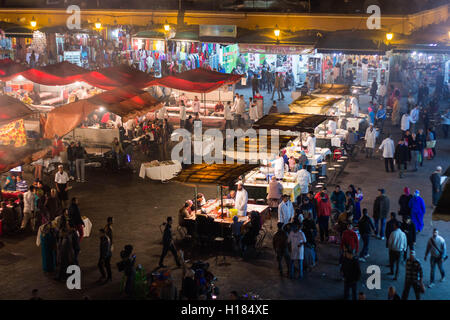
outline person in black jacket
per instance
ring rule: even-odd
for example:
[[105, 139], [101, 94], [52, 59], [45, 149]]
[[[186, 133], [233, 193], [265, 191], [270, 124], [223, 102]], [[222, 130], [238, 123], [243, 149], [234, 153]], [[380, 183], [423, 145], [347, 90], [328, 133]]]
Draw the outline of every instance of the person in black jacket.
[[442, 193], [442, 187], [441, 180], [442, 168], [441, 166], [437, 166], [435, 171], [431, 174], [430, 179], [432, 186], [432, 202], [433, 206], [437, 206], [437, 205]]
[[397, 220], [395, 212], [391, 212], [391, 219], [387, 222], [386, 227], [386, 248], [388, 248], [388, 241], [391, 234], [395, 229], [395, 226], [400, 226], [400, 221]]
[[396, 160], [398, 166], [399, 174], [399, 178], [403, 178], [403, 170], [407, 171], [407, 163], [410, 159], [410, 152], [407, 145], [405, 143], [406, 138], [404, 139], [399, 140], [398, 144], [396, 147], [394, 155], [394, 159]]
[[[106, 233], [104, 229], [100, 229], [100, 252], [98, 266], [99, 270], [101, 274], [101, 279], [100, 277], [99, 281], [104, 281], [106, 278], [106, 281], [112, 281], [112, 275], [110, 263], [111, 257], [112, 256], [111, 249], [111, 242]], [[105, 271], [105, 267], [106, 269], [106, 274]]]
[[71, 205], [68, 210], [69, 224], [78, 231], [79, 237], [79, 238], [80, 243], [82, 239], [84, 234], [84, 223], [82, 219], [78, 205], [78, 199], [74, 197], [73, 196], [71, 203]]
[[344, 278], [344, 299], [348, 301], [350, 288], [352, 291], [352, 300], [356, 300], [357, 292], [357, 284], [360, 279], [361, 275], [361, 271], [359, 261], [354, 255], [350, 246], [346, 246], [344, 250], [344, 254], [341, 268], [341, 272]]
[[416, 137], [417, 141], [417, 144], [419, 152], [420, 158], [419, 160], [420, 166], [423, 166], [424, 154], [424, 150], [426, 146], [426, 136], [423, 129], [419, 129]]
[[277, 259], [279, 271], [281, 277], [283, 275], [282, 260], [284, 259], [286, 263], [288, 274], [289, 276], [290, 260], [290, 256], [288, 250], [288, 237], [286, 232], [283, 228], [283, 222], [282, 224], [281, 222], [277, 224], [278, 230], [274, 235], [273, 238], [273, 246]]
[[419, 152], [420, 152], [418, 144], [417, 137], [415, 133], [411, 133], [411, 138], [409, 142], [408, 147], [410, 151], [410, 156], [411, 156], [410, 160], [411, 160], [414, 166], [414, 169], [411, 171], [416, 171], [418, 170], [418, 166], [420, 161], [420, 157]]
[[401, 229], [405, 234], [407, 238], [407, 242], [408, 250], [404, 251], [404, 255], [403, 260], [406, 261], [407, 257], [407, 252], [414, 249], [416, 241], [416, 228], [414, 224], [413, 224], [410, 216], [403, 216], [403, 221], [401, 225]]
[[85, 156], [86, 152], [84, 148], [85, 147], [82, 147], [80, 142], [77, 142], [76, 146], [74, 150], [75, 161], [77, 177], [77, 181], [80, 182], [85, 182]]
[[369, 256], [368, 249], [369, 251], [369, 242], [370, 236], [373, 231], [375, 231], [375, 227], [373, 222], [371, 218], [368, 216], [368, 212], [367, 208], [363, 208], [362, 213], [363, 216], [361, 218], [358, 222], [358, 229], [361, 236], [361, 238], [363, 242], [363, 246], [359, 256], [360, 256], [360, 261], [365, 261]]
[[408, 187], [405, 187], [404, 190], [404, 194], [401, 195], [398, 202], [400, 207], [399, 212], [399, 216], [400, 214], [403, 218], [411, 215], [411, 209], [409, 206], [409, 202], [412, 198], [413, 197], [410, 193], [410, 191]]
[[67, 158], [69, 165], [69, 176], [70, 180], [74, 180], [75, 172], [75, 166], [76, 162], [75, 153], [75, 142], [74, 144], [73, 140], [67, 148]]
[[164, 268], [167, 266], [163, 265], [163, 261], [169, 250], [171, 251], [174, 256], [176, 264], [179, 268], [181, 266], [180, 262], [178, 258], [178, 255], [173, 242], [171, 226], [172, 226], [172, 219], [171, 217], [167, 217], [167, 222], [166, 222], [164, 231], [163, 236], [163, 247], [159, 262], [159, 266], [160, 268]]

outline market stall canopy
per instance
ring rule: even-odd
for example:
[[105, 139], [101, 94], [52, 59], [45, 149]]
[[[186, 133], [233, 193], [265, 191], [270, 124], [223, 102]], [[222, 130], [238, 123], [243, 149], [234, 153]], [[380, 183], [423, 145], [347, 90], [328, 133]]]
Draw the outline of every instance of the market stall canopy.
[[3, 59], [1, 60], [0, 61], [0, 80], [6, 81], [19, 75], [23, 72], [29, 69], [29, 67], [23, 64], [17, 63], [10, 59]]
[[158, 85], [183, 91], [202, 93], [212, 92], [222, 86], [236, 83], [243, 77], [241, 75], [221, 73], [204, 69], [205, 68], [197, 68], [174, 75], [164, 77], [153, 81], [152, 85]]
[[112, 89], [129, 85], [133, 86], [137, 88], [145, 88], [151, 86], [155, 80], [155, 78], [146, 73], [136, 69], [130, 67], [126, 65], [117, 66], [100, 69], [96, 71], [93, 71], [83, 76], [83, 81], [87, 82], [93, 86], [106, 90], [112, 90]]
[[0, 22], [0, 27], [4, 32], [6, 37], [27, 38], [32, 38], [33, 36], [33, 30], [18, 24], [5, 22]]
[[12, 169], [22, 165], [31, 163], [45, 157], [49, 151], [51, 151], [52, 146], [45, 147], [40, 150], [27, 147], [16, 148], [11, 146], [0, 146], [0, 174], [7, 172]]
[[329, 118], [328, 116], [319, 114], [309, 114], [287, 113], [282, 113], [278, 114], [269, 114], [264, 116], [255, 123], [253, 124], [253, 128], [260, 129], [271, 129], [288, 130], [298, 132], [306, 132], [313, 133], [316, 127]]
[[450, 52], [449, 42], [449, 36], [448, 32], [450, 23], [450, 17], [447, 20], [440, 23], [428, 25], [422, 28], [418, 28], [408, 35], [397, 35], [393, 41], [394, 48], [394, 52], [398, 52], [415, 51], [420, 52], [441, 53]]
[[108, 111], [121, 116], [123, 121], [155, 111], [162, 107], [162, 104], [154, 98], [147, 92], [135, 88], [131, 86], [126, 87], [104, 92], [87, 99], [64, 105], [55, 109], [48, 113], [44, 131], [44, 137], [50, 139], [56, 135], [63, 136], [78, 126], [82, 121], [85, 118], [99, 107], [103, 107]]
[[132, 118], [146, 114], [150, 112], [154, 112], [158, 110], [162, 107], [162, 103], [157, 100], [149, 93], [145, 91], [137, 89], [131, 86], [128, 86], [123, 88], [119, 88], [101, 93], [86, 100], [98, 107], [103, 106], [106, 110], [122, 117], [122, 121], [126, 121]]
[[322, 96], [337, 97], [341, 97], [351, 95], [351, 91], [350, 86], [342, 84], [321, 84], [318, 89], [314, 90], [311, 95]]
[[60, 63], [49, 65], [39, 68], [30, 68], [24, 65], [15, 62], [9, 59], [0, 60], [0, 80], [7, 81], [19, 76], [22, 76], [30, 81], [43, 85], [54, 86], [68, 85], [77, 81], [83, 81], [93, 86], [106, 90], [111, 90], [120, 87], [131, 85], [137, 88], [143, 88], [151, 86], [155, 78], [146, 73], [125, 65], [105, 68], [94, 71], [88, 70], [66, 61]]
[[21, 75], [32, 82], [42, 84], [40, 85], [55, 86], [67, 85], [78, 81], [83, 81], [83, 77], [90, 72], [90, 71], [66, 61], [58, 63], [49, 65], [39, 68], [33, 68], [23, 71]]
[[246, 164], [194, 164], [182, 170], [178, 176], [173, 179], [176, 181], [186, 183], [206, 184], [210, 184], [231, 185], [241, 176], [259, 166], [258, 165]]
[[228, 145], [222, 154], [229, 159], [235, 159], [246, 164], [251, 164], [257, 161], [272, 160], [276, 158], [282, 148], [283, 149], [289, 143], [287, 142], [294, 140], [297, 136], [285, 135], [281, 135], [277, 129], [276, 137], [271, 135], [269, 130], [267, 136], [262, 141], [260, 131], [256, 137], [245, 136], [238, 141], [238, 137], [234, 139], [234, 144], [231, 149]]
[[25, 104], [19, 100], [14, 98], [7, 95], [0, 95], [0, 126], [2, 126], [13, 121], [24, 118], [28, 116], [34, 112]]
[[336, 98], [319, 97], [312, 95], [307, 96], [302, 96], [297, 99], [289, 105], [290, 112], [296, 113], [325, 115], [330, 111], [334, 104], [340, 101], [342, 99]]
[[329, 32], [325, 32], [321, 38], [317, 42], [315, 46], [318, 53], [338, 53], [353, 54], [384, 55], [389, 48], [384, 42], [385, 38], [385, 31], [379, 30], [338, 30], [340, 31]]

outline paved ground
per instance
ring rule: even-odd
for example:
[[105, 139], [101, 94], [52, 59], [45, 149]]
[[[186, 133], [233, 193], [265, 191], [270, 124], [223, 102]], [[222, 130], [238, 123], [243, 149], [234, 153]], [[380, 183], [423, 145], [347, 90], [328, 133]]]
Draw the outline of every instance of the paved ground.
[[[79, 197], [81, 212], [90, 218], [93, 224], [93, 232], [90, 238], [83, 239], [79, 258], [82, 271], [82, 289], [71, 291], [42, 272], [40, 250], [35, 244], [35, 235], [1, 238], [5, 245], [0, 252], [0, 299], [28, 299], [33, 288], [39, 288], [41, 296], [46, 299], [79, 299], [86, 295], [94, 299], [121, 299], [118, 293], [121, 275], [114, 266], [119, 259], [119, 250], [126, 244], [134, 244], [138, 262], [149, 272], [157, 266], [161, 247], [159, 226], [168, 215], [176, 217], [179, 208], [187, 198], [192, 198], [194, 191], [192, 187], [171, 182], [166, 184], [141, 179], [135, 174], [113, 174], [97, 169], [87, 171], [88, 182], [84, 184], [75, 183], [70, 195]], [[319, 265], [302, 280], [292, 280], [279, 276], [271, 247], [271, 237], [267, 236], [262, 254], [256, 259], [244, 261], [240, 258], [226, 256], [227, 266], [215, 265], [213, 256], [199, 250], [194, 257], [186, 255], [186, 258], [201, 258], [211, 263], [211, 271], [219, 278], [218, 284], [224, 297], [232, 290], [243, 292], [254, 292], [267, 299], [342, 299], [343, 284], [340, 280], [337, 263], [338, 249], [334, 244], [318, 245]], [[444, 237], [450, 238], [450, 224], [442, 222], [431, 222], [431, 185], [428, 178], [436, 165], [449, 167], [450, 141], [438, 140], [437, 146], [438, 156], [433, 160], [424, 162], [424, 166], [418, 172], [406, 174], [402, 180], [394, 173], [385, 173], [383, 160], [377, 159], [367, 161], [361, 156], [354, 162], [349, 164], [338, 182], [346, 188], [350, 183], [362, 188], [365, 196], [363, 206], [371, 209], [378, 188], [384, 187], [391, 200], [392, 211], [398, 209], [397, 200], [404, 186], [420, 189], [427, 205], [424, 231], [418, 236], [417, 255], [423, 261], [426, 241], [433, 227], [438, 227]], [[95, 283], [99, 276], [96, 265], [98, 257], [98, 229], [103, 227], [108, 216], [114, 216], [115, 221], [114, 230], [115, 251], [113, 255], [113, 282], [102, 286]], [[370, 246], [370, 257], [367, 263], [362, 264], [363, 274], [368, 265], [375, 264], [381, 266], [382, 274], [381, 290], [360, 289], [366, 293], [368, 299], [386, 299], [388, 286], [393, 285], [402, 291], [404, 275], [404, 264], [401, 265], [399, 280], [394, 282], [387, 274], [388, 256], [384, 241], [374, 239]], [[438, 283], [435, 288], [427, 290], [424, 299], [450, 299], [450, 288], [447, 283]], [[205, 193], [208, 198], [216, 197], [216, 187], [200, 187], [199, 192]], [[181, 269], [173, 269], [175, 283], [180, 286]], [[429, 280], [429, 263], [424, 263], [425, 280]], [[164, 262], [174, 268], [173, 258], [169, 255]], [[450, 273], [448, 262], [444, 268]], [[270, 231], [270, 224], [266, 224], [266, 228]]]

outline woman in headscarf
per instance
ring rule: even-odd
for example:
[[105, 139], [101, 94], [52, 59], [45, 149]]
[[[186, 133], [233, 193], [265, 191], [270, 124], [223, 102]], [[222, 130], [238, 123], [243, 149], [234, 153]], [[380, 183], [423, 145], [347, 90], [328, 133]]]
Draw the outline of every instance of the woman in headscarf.
[[54, 189], [51, 189], [50, 196], [47, 196], [44, 204], [48, 212], [50, 221], [54, 219], [57, 215], [58, 216], [62, 208], [60, 199], [58, 197], [56, 189], [52, 188]]
[[298, 261], [299, 269], [299, 279], [303, 278], [303, 269], [304, 249], [304, 245], [306, 242], [306, 238], [303, 232], [296, 224], [292, 224], [292, 229], [288, 237], [288, 242], [290, 245], [290, 255], [291, 259], [290, 272], [290, 278], [293, 279], [294, 277], [294, 270], [295, 262]]
[[409, 203], [413, 196], [410, 194], [410, 190], [408, 187], [404, 187], [404, 192], [400, 197], [398, 202], [400, 207], [399, 210], [399, 215], [403, 216], [401, 217], [406, 217], [411, 215], [411, 210], [409, 206]]
[[56, 265], [56, 232], [52, 225], [50, 221], [40, 227], [38, 232], [38, 236], [36, 241], [36, 245], [41, 247], [42, 262], [43, 272], [51, 272], [55, 271]]
[[76, 197], [72, 198], [72, 202], [71, 205], [68, 210], [69, 220], [70, 225], [78, 231], [79, 236], [79, 240], [80, 242], [83, 237], [84, 233], [84, 223], [82, 219], [78, 205], [78, 201]]
[[424, 215], [426, 211], [426, 207], [424, 201], [420, 196], [420, 194], [419, 190], [416, 190], [413, 197], [410, 201], [409, 204], [410, 209], [411, 207], [411, 218], [418, 232], [422, 231], [424, 225], [423, 221]]

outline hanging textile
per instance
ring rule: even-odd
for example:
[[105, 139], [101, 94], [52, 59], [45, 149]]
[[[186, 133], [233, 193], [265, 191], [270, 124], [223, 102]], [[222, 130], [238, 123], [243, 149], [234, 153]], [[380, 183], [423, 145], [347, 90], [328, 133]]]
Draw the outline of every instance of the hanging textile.
[[25, 146], [27, 142], [26, 139], [26, 133], [23, 119], [21, 119], [10, 123], [0, 128], [0, 145], [5, 145], [9, 146], [13, 145], [15, 147], [20, 147]]

